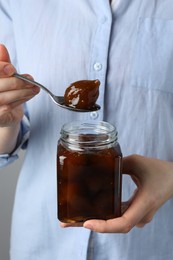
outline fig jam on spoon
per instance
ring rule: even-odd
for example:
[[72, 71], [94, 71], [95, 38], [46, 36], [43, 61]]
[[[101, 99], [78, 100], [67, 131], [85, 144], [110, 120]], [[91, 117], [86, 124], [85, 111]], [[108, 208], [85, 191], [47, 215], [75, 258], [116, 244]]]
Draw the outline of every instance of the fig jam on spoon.
[[65, 105], [78, 109], [91, 110], [97, 110], [98, 108], [98, 104], [97, 106], [96, 101], [99, 95], [99, 91], [100, 81], [98, 80], [80, 80], [82, 81], [77, 81], [71, 84], [66, 90], [64, 95], [64, 99]]

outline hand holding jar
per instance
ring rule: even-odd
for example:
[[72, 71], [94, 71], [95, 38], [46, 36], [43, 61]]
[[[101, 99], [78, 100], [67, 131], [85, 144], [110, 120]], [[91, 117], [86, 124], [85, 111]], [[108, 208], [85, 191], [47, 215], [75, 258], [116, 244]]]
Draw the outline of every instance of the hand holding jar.
[[[131, 177], [137, 186], [137, 188], [132, 198], [121, 206], [127, 209], [126, 210], [121, 217], [107, 220], [89, 220], [83, 223], [83, 227], [90, 229], [96, 232], [107, 233], [126, 233], [130, 231], [134, 226], [141, 227], [150, 222], [158, 209], [168, 200], [173, 196], [173, 163], [156, 159], [150, 158], [145, 157], [137, 155], [133, 155], [123, 158], [123, 173], [128, 173]], [[71, 226], [71, 225], [62, 223], [61, 226], [64, 227]]]

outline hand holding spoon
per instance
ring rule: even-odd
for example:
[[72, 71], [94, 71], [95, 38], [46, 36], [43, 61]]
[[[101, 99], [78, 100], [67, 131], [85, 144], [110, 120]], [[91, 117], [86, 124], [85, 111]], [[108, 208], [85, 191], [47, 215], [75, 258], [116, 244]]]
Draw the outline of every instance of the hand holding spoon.
[[96, 104], [95, 103], [97, 99], [99, 94], [99, 90], [98, 89], [100, 84], [100, 80], [83, 80], [72, 83], [66, 90], [64, 96], [55, 96], [51, 91], [41, 84], [33, 80], [27, 78], [17, 73], [14, 73], [13, 76], [20, 79], [35, 85], [39, 87], [49, 94], [53, 101], [59, 106], [63, 108], [78, 112], [88, 112], [95, 111], [100, 109], [100, 106]]

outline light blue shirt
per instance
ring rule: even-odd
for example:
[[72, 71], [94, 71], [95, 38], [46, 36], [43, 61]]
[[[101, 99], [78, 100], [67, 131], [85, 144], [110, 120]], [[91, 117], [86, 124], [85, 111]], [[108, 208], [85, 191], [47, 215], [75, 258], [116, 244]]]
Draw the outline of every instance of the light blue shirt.
[[[25, 158], [18, 182], [14, 206], [11, 240], [11, 260], [149, 260], [173, 260], [173, 200], [169, 200], [166, 204], [159, 209], [151, 223], [147, 225], [142, 229], [134, 228], [129, 234], [97, 234], [83, 228], [60, 228], [57, 218], [56, 177], [56, 155], [57, 143], [61, 127], [64, 123], [75, 120], [104, 120], [116, 125], [119, 133], [119, 140], [124, 156], [135, 153], [167, 160], [173, 161], [173, 23], [173, 0], [113, 0], [110, 7], [109, 0], [53, 0], [49, 1], [39, 0], [0, 0], [0, 41], [8, 47], [12, 61], [20, 73], [30, 73], [35, 79], [49, 88], [54, 94], [63, 95], [66, 88], [72, 82], [83, 79], [99, 79], [101, 83], [98, 103], [102, 109], [98, 112], [81, 114], [63, 110], [55, 105], [49, 97], [43, 91], [27, 104], [30, 118], [30, 135]], [[129, 198], [134, 186], [129, 177], [123, 178], [123, 199]], [[28, 122], [25, 116], [23, 123], [19, 143], [24, 143], [28, 136]], [[17, 158], [17, 152], [11, 155], [1, 155], [1, 166]]]

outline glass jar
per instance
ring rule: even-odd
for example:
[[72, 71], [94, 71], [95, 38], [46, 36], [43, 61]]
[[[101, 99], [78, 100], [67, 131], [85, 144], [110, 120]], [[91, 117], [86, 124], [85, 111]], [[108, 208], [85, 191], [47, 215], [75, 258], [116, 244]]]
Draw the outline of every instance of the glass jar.
[[120, 147], [117, 140], [117, 131], [114, 126], [106, 122], [77, 122], [66, 123], [61, 130], [61, 136], [58, 142], [57, 155], [57, 175], [58, 215], [58, 219], [63, 222], [67, 223], [82, 222], [88, 219], [108, 219], [118, 217], [121, 215], [121, 188], [122, 176], [121, 169], [122, 155]]

